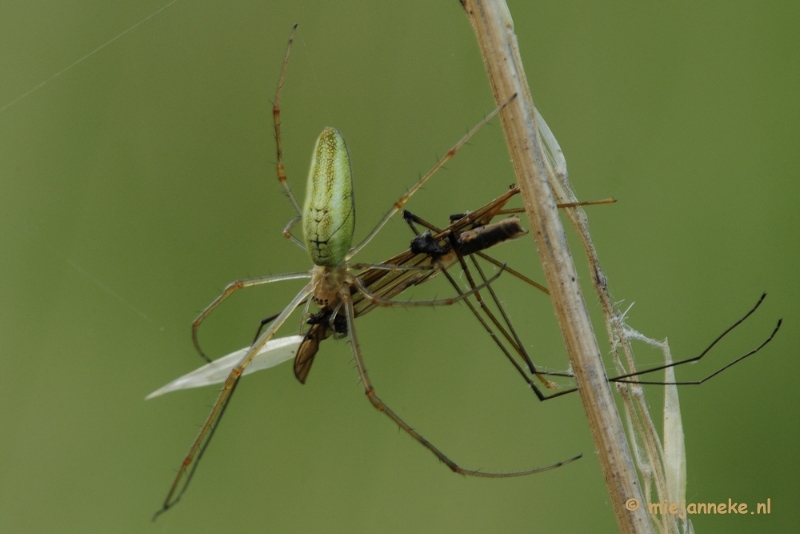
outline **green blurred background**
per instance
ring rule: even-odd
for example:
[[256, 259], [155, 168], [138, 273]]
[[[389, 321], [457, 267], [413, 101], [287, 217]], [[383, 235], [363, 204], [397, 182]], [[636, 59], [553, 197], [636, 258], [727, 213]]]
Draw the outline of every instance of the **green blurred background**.
[[[322, 126], [336, 125], [348, 139], [357, 187], [358, 235], [363, 237], [406, 187], [494, 106], [472, 31], [458, 2], [181, 1], [176, 3], [0, 113], [0, 532], [614, 532], [616, 525], [578, 397], [539, 404], [475, 325], [466, 308], [381, 310], [358, 321], [364, 355], [380, 395], [422, 433], [463, 465], [503, 471], [550, 463], [583, 452], [585, 458], [561, 469], [522, 479], [482, 480], [454, 476], [364, 400], [346, 342], [327, 341], [306, 387], [298, 385], [288, 365], [246, 379], [183, 502], [154, 525], [150, 522], [216, 390], [192, 390], [145, 402], [144, 395], [201, 364], [190, 343], [190, 322], [227, 282], [240, 277], [307, 269], [308, 258], [280, 235], [292, 211], [275, 178], [270, 106], [291, 24], [300, 23], [283, 97], [285, 162], [294, 189], [302, 193], [311, 146]], [[782, 315], [786, 325], [767, 350], [701, 387], [682, 390], [690, 502], [771, 502], [771, 516], [694, 516], [696, 532], [790, 532], [800, 527], [800, 418], [798, 410], [798, 195], [800, 112], [800, 6], [795, 2], [687, 2], [668, 5], [512, 2], [511, 9], [534, 96], [567, 155], [575, 191], [582, 199], [617, 197], [616, 206], [590, 208], [591, 228], [615, 298], [628, 307], [630, 325], [655, 338], [669, 337], [675, 358], [694, 355], [768, 291], [763, 309], [703, 363], [677, 372], [681, 379], [697, 378], [760, 342]], [[4, 2], [0, 7], [0, 108], [162, 7], [165, 1]], [[514, 179], [498, 123], [483, 130], [407, 207], [421, 216], [442, 222], [448, 214], [476, 207], [501, 194]], [[300, 286], [291, 281], [238, 295], [208, 321], [201, 340], [215, 356], [246, 346], [259, 319], [278, 311]], [[506, 278], [498, 287], [536, 360], [557, 369], [568, 366], [548, 301]], [[398, 219], [359, 258], [379, 261], [407, 247], [408, 231]], [[541, 279], [531, 238], [498, 249], [502, 259]], [[658, 361], [658, 354], [638, 346], [641, 363]], [[648, 397], [658, 418], [660, 389], [652, 388]], [[449, 294], [440, 284], [413, 297]], [[596, 316], [599, 308], [588, 291], [589, 307]]]

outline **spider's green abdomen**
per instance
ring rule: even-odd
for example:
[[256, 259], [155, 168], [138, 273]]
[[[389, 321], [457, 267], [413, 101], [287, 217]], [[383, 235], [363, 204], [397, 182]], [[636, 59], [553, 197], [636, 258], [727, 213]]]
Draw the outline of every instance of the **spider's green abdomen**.
[[328, 127], [323, 130], [316, 143], [312, 157], [303, 212], [303, 228], [305, 241], [310, 257], [315, 265], [329, 267], [339, 266], [344, 260], [352, 242], [355, 223], [355, 209], [351, 169], [348, 151], [344, 139], [336, 129]]

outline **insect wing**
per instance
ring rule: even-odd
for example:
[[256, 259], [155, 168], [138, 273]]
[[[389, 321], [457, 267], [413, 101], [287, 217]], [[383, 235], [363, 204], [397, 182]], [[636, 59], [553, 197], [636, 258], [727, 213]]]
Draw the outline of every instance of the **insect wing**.
[[[173, 381], [148, 395], [145, 399], [150, 399], [176, 390], [187, 389], [222, 383], [247, 352], [250, 347], [246, 347], [220, 358]], [[304, 337], [300, 335], [295, 335], [271, 340], [258, 352], [249, 365], [244, 371], [243, 375], [275, 366], [294, 357]]]

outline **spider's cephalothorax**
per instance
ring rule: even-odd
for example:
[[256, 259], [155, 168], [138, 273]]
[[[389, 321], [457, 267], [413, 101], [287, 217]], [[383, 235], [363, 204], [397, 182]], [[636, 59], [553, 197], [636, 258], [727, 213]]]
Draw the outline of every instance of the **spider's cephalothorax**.
[[349, 287], [347, 269], [346, 265], [342, 264], [333, 268], [321, 266], [315, 266], [312, 271], [312, 284], [314, 288], [312, 296], [313, 301], [321, 308], [334, 308], [340, 303], [340, 291], [345, 284]]

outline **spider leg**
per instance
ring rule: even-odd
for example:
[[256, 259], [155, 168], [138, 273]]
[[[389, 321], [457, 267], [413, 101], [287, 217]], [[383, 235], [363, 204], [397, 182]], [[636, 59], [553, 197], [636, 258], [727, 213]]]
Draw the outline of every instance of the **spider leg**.
[[195, 471], [197, 463], [206, 450], [211, 439], [229, 402], [231, 396], [243, 372], [262, 347], [272, 338], [275, 333], [284, 323], [292, 312], [313, 292], [312, 284], [307, 284], [294, 298], [273, 323], [250, 348], [237, 366], [233, 368], [224, 385], [206, 421], [201, 428], [185, 457], [180, 467], [161, 508], [153, 515], [153, 522], [160, 515], [168, 510], [178, 502], [186, 491]]
[[247, 279], [237, 280], [229, 284], [218, 297], [207, 306], [197, 317], [192, 324], [192, 340], [195, 347], [201, 357], [210, 363], [211, 359], [205, 354], [200, 346], [198, 338], [198, 329], [205, 318], [218, 306], [233, 293], [238, 290], [259, 285], [280, 281], [307, 278], [311, 277], [310, 272], [297, 272], [278, 275], [258, 277]]
[[453, 461], [440, 450], [409, 425], [385, 403], [379, 398], [368, 376], [361, 353], [359, 344], [354, 324], [355, 316], [350, 293], [348, 288], [340, 292], [348, 324], [348, 332], [356, 366], [364, 391], [372, 406], [387, 416], [414, 439], [430, 451], [442, 462], [448, 466], [453, 472], [472, 476], [490, 478], [504, 478], [528, 475], [556, 468], [578, 459], [583, 455], [579, 455], [547, 466], [523, 470], [503, 473], [489, 472], [464, 468]]
[[291, 228], [301, 215], [302, 211], [296, 199], [288, 182], [284, 167], [282, 145], [280, 130], [281, 123], [280, 118], [280, 98], [282, 90], [294, 35], [297, 25], [296, 23], [292, 29], [286, 51], [273, 103], [273, 113], [274, 127], [276, 142], [276, 169], [278, 179], [284, 189], [285, 193], [292, 203], [295, 210], [298, 216], [290, 222], [284, 230], [284, 235], [291, 238]]

